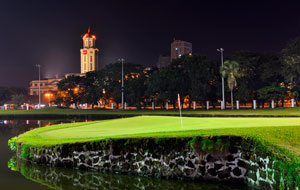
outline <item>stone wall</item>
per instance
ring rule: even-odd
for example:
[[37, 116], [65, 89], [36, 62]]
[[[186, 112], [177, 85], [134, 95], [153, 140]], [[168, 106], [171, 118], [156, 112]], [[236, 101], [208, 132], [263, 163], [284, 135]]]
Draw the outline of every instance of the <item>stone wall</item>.
[[249, 139], [245, 139], [235, 136], [220, 136], [218, 137], [168, 138], [164, 139], [145, 138], [141, 139], [118, 139], [95, 142], [70, 144], [50, 147], [27, 147], [26, 150], [19, 145], [18, 155], [21, 156], [21, 152], [27, 156], [27, 160], [40, 164], [45, 164], [55, 166], [72, 167], [82, 169], [89, 169], [112, 172], [171, 179], [204, 180], [222, 182], [231, 182], [237, 184], [246, 184], [266, 189], [287, 189], [277, 164], [278, 160], [272, 160], [273, 156], [267, 152], [259, 152], [257, 148], [258, 144]]

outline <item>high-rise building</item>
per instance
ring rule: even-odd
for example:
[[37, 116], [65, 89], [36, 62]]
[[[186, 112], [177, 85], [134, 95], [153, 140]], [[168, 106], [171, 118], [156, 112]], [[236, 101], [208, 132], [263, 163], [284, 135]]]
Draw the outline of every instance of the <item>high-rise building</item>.
[[171, 60], [174, 60], [179, 58], [183, 55], [191, 55], [192, 53], [192, 43], [184, 41], [178, 40], [174, 40], [171, 44]]
[[158, 59], [157, 66], [158, 68], [162, 68], [166, 67], [170, 64], [171, 60], [170, 58], [170, 54], [162, 54], [164, 55], [160, 55]]
[[83, 47], [84, 48], [80, 49], [81, 59], [81, 73], [84, 73], [97, 70], [98, 68], [98, 55], [99, 49], [96, 48], [96, 36], [91, 34], [90, 33], [90, 28], [89, 28], [87, 33], [82, 36], [83, 43]]

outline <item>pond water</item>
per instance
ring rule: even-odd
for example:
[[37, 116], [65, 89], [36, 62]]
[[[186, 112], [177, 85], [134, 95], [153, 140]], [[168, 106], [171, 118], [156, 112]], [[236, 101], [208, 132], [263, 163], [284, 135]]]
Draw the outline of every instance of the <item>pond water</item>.
[[[26, 190], [59, 189], [68, 190], [91, 189], [114, 189], [118, 190], [131, 189], [139, 189], [164, 190], [166, 189], [187, 190], [249, 190], [253, 188], [237, 186], [199, 182], [168, 180], [155, 179], [144, 177], [134, 176], [115, 174], [101, 173], [94, 171], [84, 171], [72, 169], [58, 168], [46, 166], [41, 166], [19, 161], [14, 158], [14, 153], [9, 150], [7, 143], [10, 138], [32, 129], [48, 125], [70, 122], [79, 122], [72, 120], [4, 120], [0, 120], [0, 181], [1, 189], [6, 189], [10, 190], [19, 189]], [[18, 170], [14, 171], [13, 165], [17, 162], [18, 164]], [[8, 166], [9, 163], [11, 170]]]

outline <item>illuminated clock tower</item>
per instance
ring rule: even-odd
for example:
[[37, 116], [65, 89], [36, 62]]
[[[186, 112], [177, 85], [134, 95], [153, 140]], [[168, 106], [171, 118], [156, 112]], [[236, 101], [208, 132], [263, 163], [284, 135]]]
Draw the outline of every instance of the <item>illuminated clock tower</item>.
[[99, 49], [98, 49], [95, 47], [96, 37], [95, 35], [90, 34], [90, 28], [89, 28], [87, 33], [82, 36], [83, 42], [83, 47], [80, 51], [81, 57], [81, 73], [84, 73], [97, 70], [98, 68], [98, 55]]

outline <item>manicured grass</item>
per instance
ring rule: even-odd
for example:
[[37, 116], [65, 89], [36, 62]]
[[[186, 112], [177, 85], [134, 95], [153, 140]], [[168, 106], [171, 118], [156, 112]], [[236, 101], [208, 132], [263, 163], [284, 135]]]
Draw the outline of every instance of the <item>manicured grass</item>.
[[167, 137], [181, 137], [201, 135], [237, 135], [254, 138], [264, 143], [274, 149], [279, 148], [284, 152], [289, 154], [296, 159], [300, 158], [300, 118], [217, 118], [219, 117], [201, 118], [183, 117], [183, 127], [180, 126], [180, 117], [156, 116], [140, 116], [123, 119], [118, 119], [90, 122], [85, 122], [70, 124], [64, 124], [45, 127], [36, 129], [23, 134], [18, 137], [17, 142], [34, 145], [52, 145], [64, 143], [84, 142], [89, 141], [100, 140], [110, 138], [123, 138], [158, 137], [162, 138]]
[[[40, 110], [0, 110], [0, 116], [11, 115], [175, 115], [179, 115], [179, 110], [128, 110], [124, 111], [120, 110], [114, 110], [92, 109], [85, 110], [79, 109], [69, 109], [49, 108], [45, 108]], [[300, 107], [295, 108], [291, 108], [261, 109], [255, 109], [257, 110], [249, 109], [233, 110], [229, 109], [225, 110], [214, 109], [208, 110], [183, 110], [182, 113], [183, 115], [208, 116], [287, 116], [300, 117]]]

